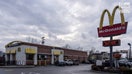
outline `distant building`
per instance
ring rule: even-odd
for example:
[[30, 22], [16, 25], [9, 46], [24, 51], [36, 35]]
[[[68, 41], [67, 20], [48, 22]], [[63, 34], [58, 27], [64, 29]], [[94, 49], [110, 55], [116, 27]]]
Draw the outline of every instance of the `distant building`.
[[5, 56], [4, 52], [0, 51], [0, 65], [4, 65], [5, 63], [5, 57], [4, 54]]
[[102, 53], [93, 53], [89, 55], [89, 59], [88, 59], [91, 63], [95, 63], [97, 59], [98, 60], [102, 60], [109, 59], [110, 55], [109, 57], [109, 53], [105, 52], [100, 52]]
[[121, 53], [128, 53], [128, 50], [120, 50]]
[[70, 59], [73, 60], [75, 59], [81, 61], [79, 62], [87, 61], [87, 52], [83, 51], [75, 50], [64, 48], [59, 47], [51, 46], [44, 45], [31, 43], [19, 41], [14, 41], [9, 43], [5, 46], [6, 50], [5, 59], [6, 60], [8, 65], [12, 64], [17, 65], [40, 65], [53, 64], [57, 61], [62, 61], [66, 59]]
[[4, 55], [4, 52], [0, 51], [0, 57]]
[[129, 53], [128, 52], [130, 51], [126, 50], [120, 50], [121, 56], [122, 54], [121, 58], [128, 58]]

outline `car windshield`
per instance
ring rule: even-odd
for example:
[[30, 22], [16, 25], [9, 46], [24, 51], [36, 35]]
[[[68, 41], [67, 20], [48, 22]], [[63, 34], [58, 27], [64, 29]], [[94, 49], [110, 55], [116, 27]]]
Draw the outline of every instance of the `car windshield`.
[[122, 58], [118, 61], [128, 61], [128, 59], [124, 58]]
[[65, 62], [63, 61], [58, 61], [61, 62]]

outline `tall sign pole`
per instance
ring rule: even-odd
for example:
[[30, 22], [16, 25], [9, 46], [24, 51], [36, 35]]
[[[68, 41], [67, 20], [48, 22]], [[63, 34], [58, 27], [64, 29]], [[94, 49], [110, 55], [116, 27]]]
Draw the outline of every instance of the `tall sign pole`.
[[[114, 46], [110, 45], [110, 66], [112, 69], [113, 65], [113, 47]], [[113, 39], [113, 36], [110, 36], [110, 41], [114, 40]]]
[[[120, 40], [119, 39], [117, 40], [113, 40], [113, 36], [122, 35], [120, 34], [125, 34], [127, 29], [127, 23], [129, 22], [125, 22], [124, 15], [121, 11], [122, 11], [122, 8], [118, 6], [116, 6], [113, 10], [112, 14], [110, 14], [110, 12], [106, 9], [104, 10], [101, 16], [100, 22], [100, 26], [97, 28], [98, 32], [98, 37], [110, 37], [110, 40], [104, 41], [103, 42], [103, 46], [107, 47], [108, 45], [110, 48], [110, 67], [113, 68], [113, 46], [120, 46]], [[114, 24], [114, 19], [115, 13], [118, 8], [120, 11], [121, 23]], [[109, 26], [103, 26], [104, 17], [105, 13], [107, 13], [109, 21]]]

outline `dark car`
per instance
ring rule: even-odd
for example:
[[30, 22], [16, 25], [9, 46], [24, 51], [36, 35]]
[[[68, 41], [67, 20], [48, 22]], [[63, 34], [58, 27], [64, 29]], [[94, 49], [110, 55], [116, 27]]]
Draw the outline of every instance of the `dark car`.
[[73, 65], [79, 65], [79, 60], [73, 60]]
[[90, 62], [89, 61], [85, 61], [84, 65], [85, 64], [90, 64]]
[[88, 60], [90, 64], [95, 64], [96, 62], [96, 60]]
[[[110, 60], [104, 60], [106, 61], [102, 62], [102, 65], [105, 67], [110, 67], [111, 63], [110, 64]], [[115, 66], [114, 61], [113, 59], [112, 64], [114, 66]]]
[[125, 67], [129, 66], [130, 67], [131, 66], [131, 62], [129, 62], [129, 60], [125, 58], [121, 58], [119, 61], [119, 66], [125, 66]]
[[63, 61], [56, 61], [55, 64], [57, 66], [65, 66], [65, 62]]

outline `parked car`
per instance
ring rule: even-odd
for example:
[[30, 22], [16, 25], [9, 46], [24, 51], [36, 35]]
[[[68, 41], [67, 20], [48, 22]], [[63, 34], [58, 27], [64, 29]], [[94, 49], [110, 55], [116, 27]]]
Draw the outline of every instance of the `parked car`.
[[69, 59], [67, 59], [66, 61], [65, 59], [65, 64], [68, 65], [73, 65], [73, 61]]
[[[110, 60], [108, 59], [104, 60], [103, 59], [102, 65], [105, 67], [110, 67], [111, 63], [110, 65]], [[113, 59], [112, 63], [113, 62], [112, 66], [115, 66], [114, 61]]]
[[126, 59], [120, 59], [119, 62], [119, 66], [127, 66], [127, 64], [128, 60]]
[[95, 64], [96, 62], [96, 60], [88, 60], [90, 64]]
[[132, 68], [132, 58], [131, 60], [130, 58], [129, 63], [131, 66]]
[[65, 62], [63, 61], [56, 61], [55, 64], [57, 66], [65, 66]]
[[85, 64], [90, 64], [90, 62], [89, 61], [85, 61]]
[[79, 60], [73, 60], [73, 65], [79, 65]]
[[129, 60], [125, 58], [121, 58], [119, 61], [119, 66], [132, 67], [132, 60]]

